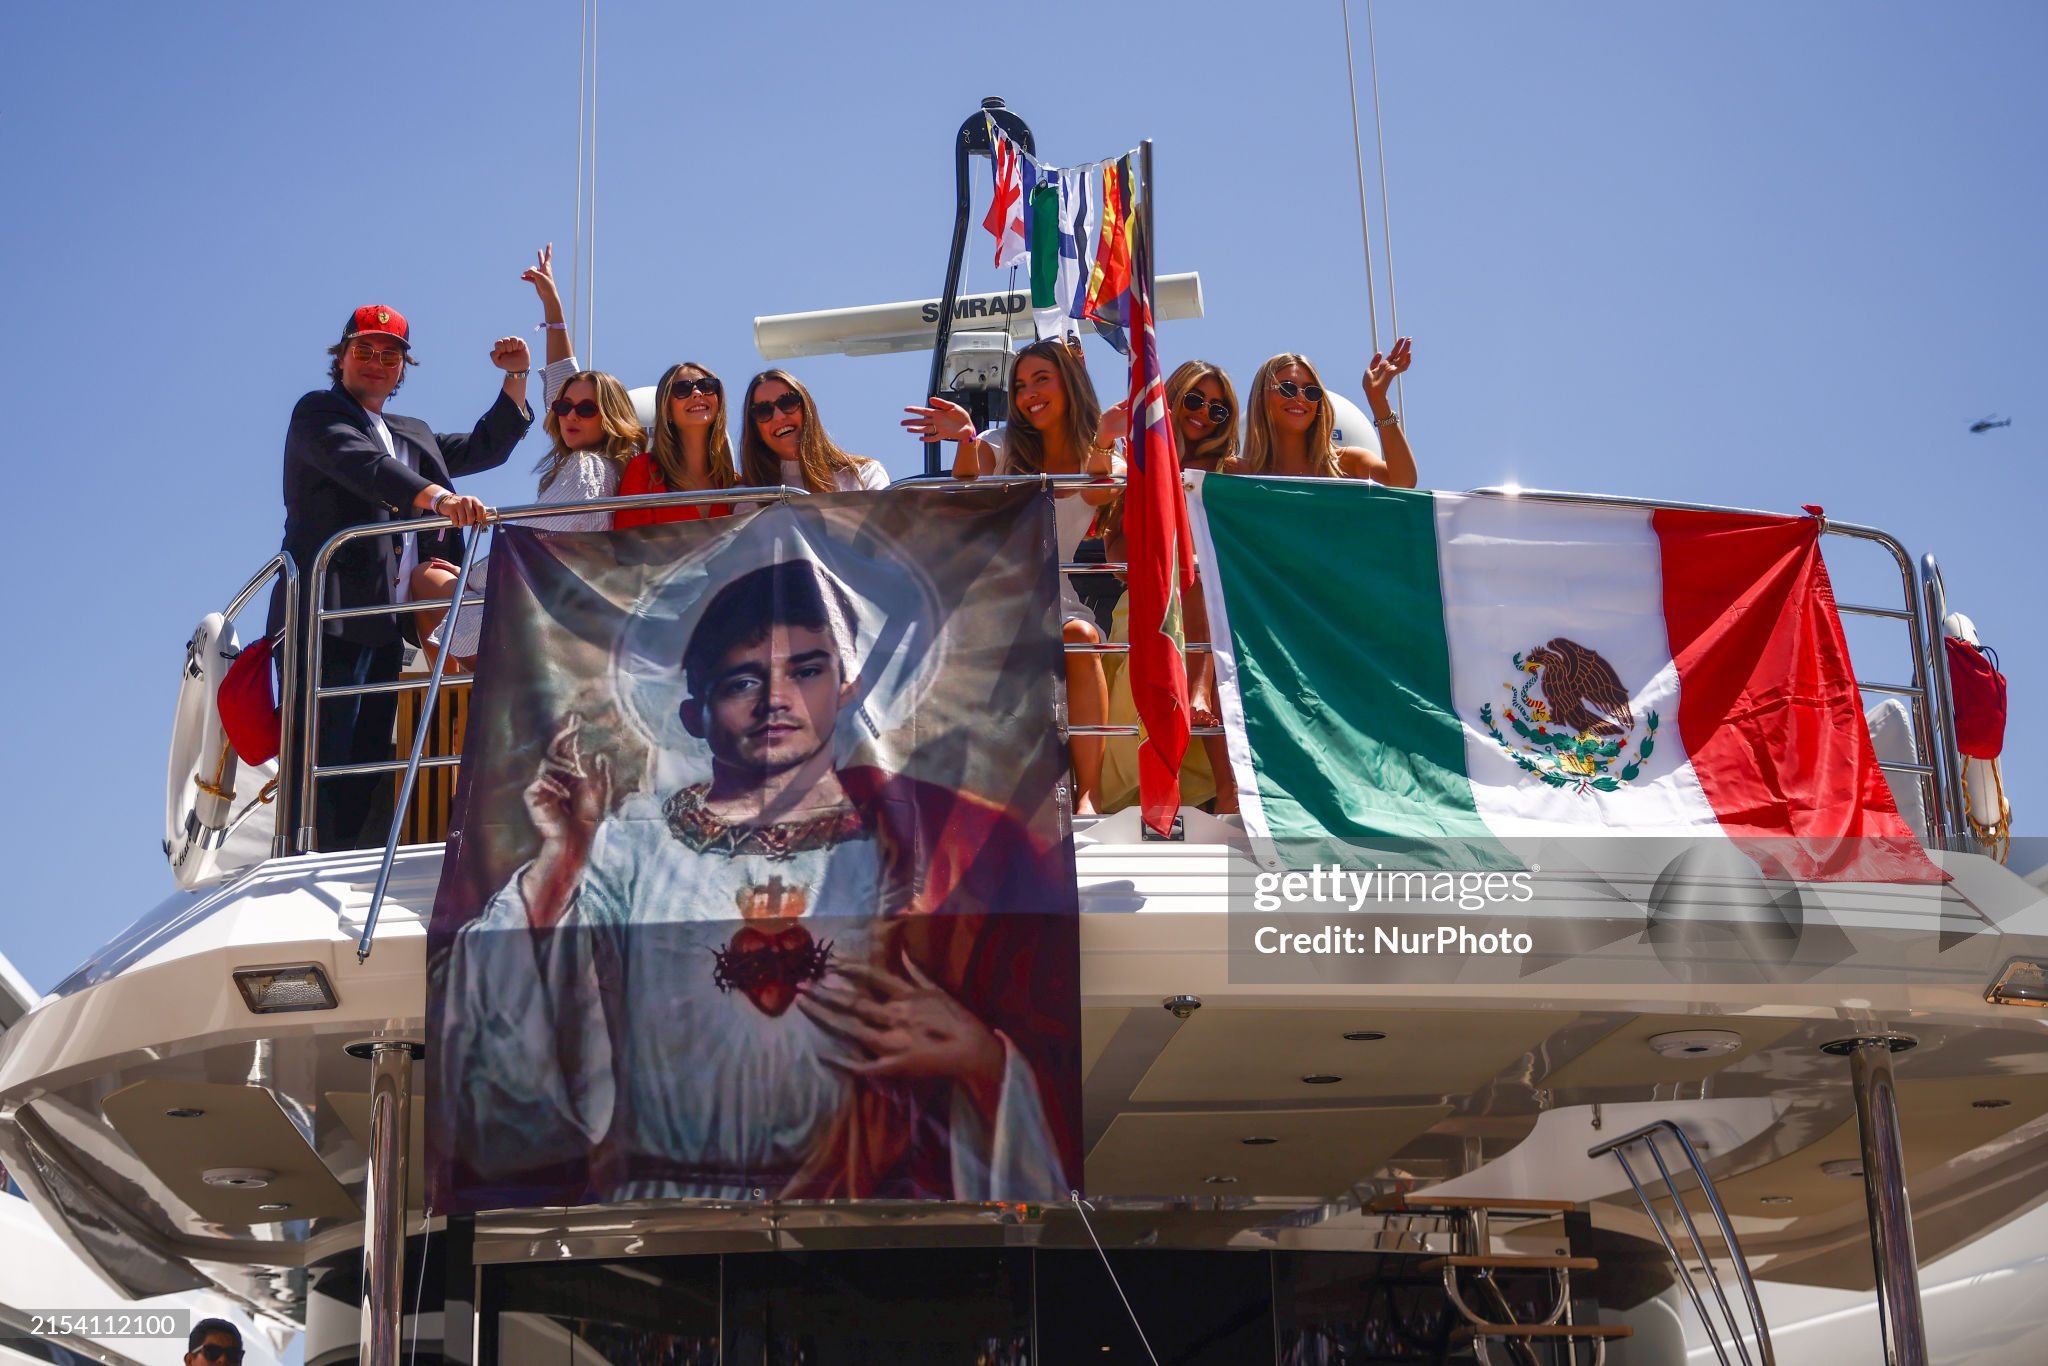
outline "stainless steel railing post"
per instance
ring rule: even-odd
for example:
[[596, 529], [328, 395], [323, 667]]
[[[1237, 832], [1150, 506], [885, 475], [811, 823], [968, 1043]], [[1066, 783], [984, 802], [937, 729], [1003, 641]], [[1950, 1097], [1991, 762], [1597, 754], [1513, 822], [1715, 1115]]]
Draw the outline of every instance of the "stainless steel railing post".
[[416, 716], [411, 751], [404, 770], [372, 896], [357, 949], [359, 963], [365, 961], [372, 951], [375, 930], [388, 887], [398, 841], [407, 815], [433, 713], [439, 697], [448, 660], [453, 651], [455, 628], [476, 554], [486, 537], [486, 528], [474, 528], [469, 535], [454, 588], [452, 601], [444, 621], [444, 647], [436, 651], [425, 697]]
[[350, 1054], [369, 1060], [371, 1076], [359, 1360], [366, 1366], [399, 1366], [404, 1311], [405, 1222], [412, 1062], [424, 1050], [407, 1040], [381, 1039], [350, 1046]]
[[1926, 1366], [1928, 1359], [1916, 1253], [1903, 1157], [1892, 1055], [1914, 1047], [1915, 1040], [1895, 1034], [1844, 1039], [1824, 1046], [1823, 1052], [1849, 1058], [1857, 1111], [1885, 1366]]

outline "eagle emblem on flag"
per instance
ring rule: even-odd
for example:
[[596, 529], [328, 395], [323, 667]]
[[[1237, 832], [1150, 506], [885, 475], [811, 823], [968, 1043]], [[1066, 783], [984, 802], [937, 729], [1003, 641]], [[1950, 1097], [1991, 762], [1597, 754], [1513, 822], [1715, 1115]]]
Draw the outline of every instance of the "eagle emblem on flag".
[[1497, 714], [1491, 703], [1481, 705], [1478, 715], [1483, 728], [1520, 769], [1551, 787], [1579, 792], [1614, 792], [1637, 779], [1654, 748], [1660, 716], [1649, 710], [1639, 730], [1628, 691], [1611, 664], [1596, 651], [1569, 638], [1558, 637], [1513, 656], [1513, 667], [1523, 680], [1501, 684], [1509, 696]]

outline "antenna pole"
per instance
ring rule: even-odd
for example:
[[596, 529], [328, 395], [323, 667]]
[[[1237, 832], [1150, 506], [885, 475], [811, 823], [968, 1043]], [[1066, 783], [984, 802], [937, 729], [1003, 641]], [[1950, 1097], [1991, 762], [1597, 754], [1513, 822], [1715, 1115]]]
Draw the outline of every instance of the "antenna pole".
[[[991, 155], [992, 146], [987, 123], [992, 118], [1024, 151], [1036, 154], [1032, 132], [1022, 119], [1006, 107], [1000, 96], [983, 99], [981, 108], [961, 125], [954, 142], [956, 177], [956, 213], [933, 350], [927, 393], [933, 396], [951, 396], [945, 387], [944, 363], [964, 265], [964, 252], [971, 211], [971, 189], [968, 176], [970, 155]], [[940, 474], [940, 442], [933, 440], [923, 443], [925, 474]]]
[[[1375, 117], [1376, 144], [1382, 205], [1382, 239], [1385, 258], [1390, 311], [1390, 325], [1396, 340], [1400, 337], [1391, 240], [1391, 223], [1378, 78], [1373, 0], [1366, 0], [1369, 62]], [[1404, 376], [1396, 375], [1395, 380], [1395, 408], [1406, 422]]]
[[1362, 138], [1360, 127], [1349, 13], [1349, 0], [1341, 0], [1346, 49], [1348, 84], [1352, 113], [1356, 175], [1359, 197], [1361, 229], [1365, 263], [1371, 339], [1374, 352], [1380, 352], [1381, 348], [1377, 326], [1377, 313], [1365, 185], [1362, 163]]

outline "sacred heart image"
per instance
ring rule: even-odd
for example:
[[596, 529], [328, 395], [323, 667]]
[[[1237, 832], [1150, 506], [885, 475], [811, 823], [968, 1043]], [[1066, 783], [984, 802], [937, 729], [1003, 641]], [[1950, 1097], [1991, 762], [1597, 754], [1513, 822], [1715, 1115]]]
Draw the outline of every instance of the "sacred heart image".
[[1080, 1181], [1079, 898], [1059, 785], [1066, 766], [1053, 685], [1063, 657], [1057, 589], [1039, 564], [1055, 529], [1052, 495], [1034, 487], [927, 495], [917, 490], [808, 497], [695, 521], [595, 532], [500, 531], [492, 552], [455, 820], [429, 935], [429, 1178], [434, 1209], [449, 1213], [646, 1200], [1058, 1200]]
[[795, 1000], [798, 986], [823, 979], [830, 963], [832, 943], [818, 943], [802, 924], [751, 923], [736, 931], [726, 949], [716, 951], [713, 980], [721, 991], [739, 990], [758, 1009], [770, 1017], [781, 1016]]

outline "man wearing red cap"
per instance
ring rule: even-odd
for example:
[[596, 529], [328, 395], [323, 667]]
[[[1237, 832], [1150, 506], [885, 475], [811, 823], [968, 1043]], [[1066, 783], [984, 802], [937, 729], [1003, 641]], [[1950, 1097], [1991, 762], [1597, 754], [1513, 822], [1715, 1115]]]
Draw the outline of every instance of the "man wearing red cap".
[[[413, 568], [433, 557], [460, 558], [460, 539], [451, 531], [353, 540], [333, 556], [323, 582], [312, 581], [313, 560], [330, 536], [356, 524], [440, 514], [460, 527], [481, 526], [490, 511], [478, 500], [452, 491], [452, 476], [491, 470], [505, 461], [533, 421], [525, 397], [530, 358], [524, 340], [504, 336], [492, 346], [491, 361], [505, 373], [501, 391], [470, 433], [434, 433], [424, 421], [384, 411], [411, 364], [409, 324], [394, 308], [370, 304], [351, 313], [340, 341], [329, 349], [331, 388], [305, 394], [293, 410], [284, 449], [283, 488], [286, 515], [283, 548], [300, 571], [302, 624], [316, 603], [329, 608], [380, 606], [407, 601]], [[319, 681], [329, 687], [392, 681], [399, 673], [413, 617], [353, 617], [325, 625]], [[392, 752], [394, 693], [341, 697], [323, 703], [317, 726], [317, 762], [323, 766], [388, 760]], [[324, 849], [356, 847], [380, 783], [389, 788], [388, 775], [332, 779], [316, 787], [318, 846]], [[271, 605], [270, 634], [282, 625], [281, 586]], [[294, 825], [306, 825], [308, 813], [297, 813]]]

